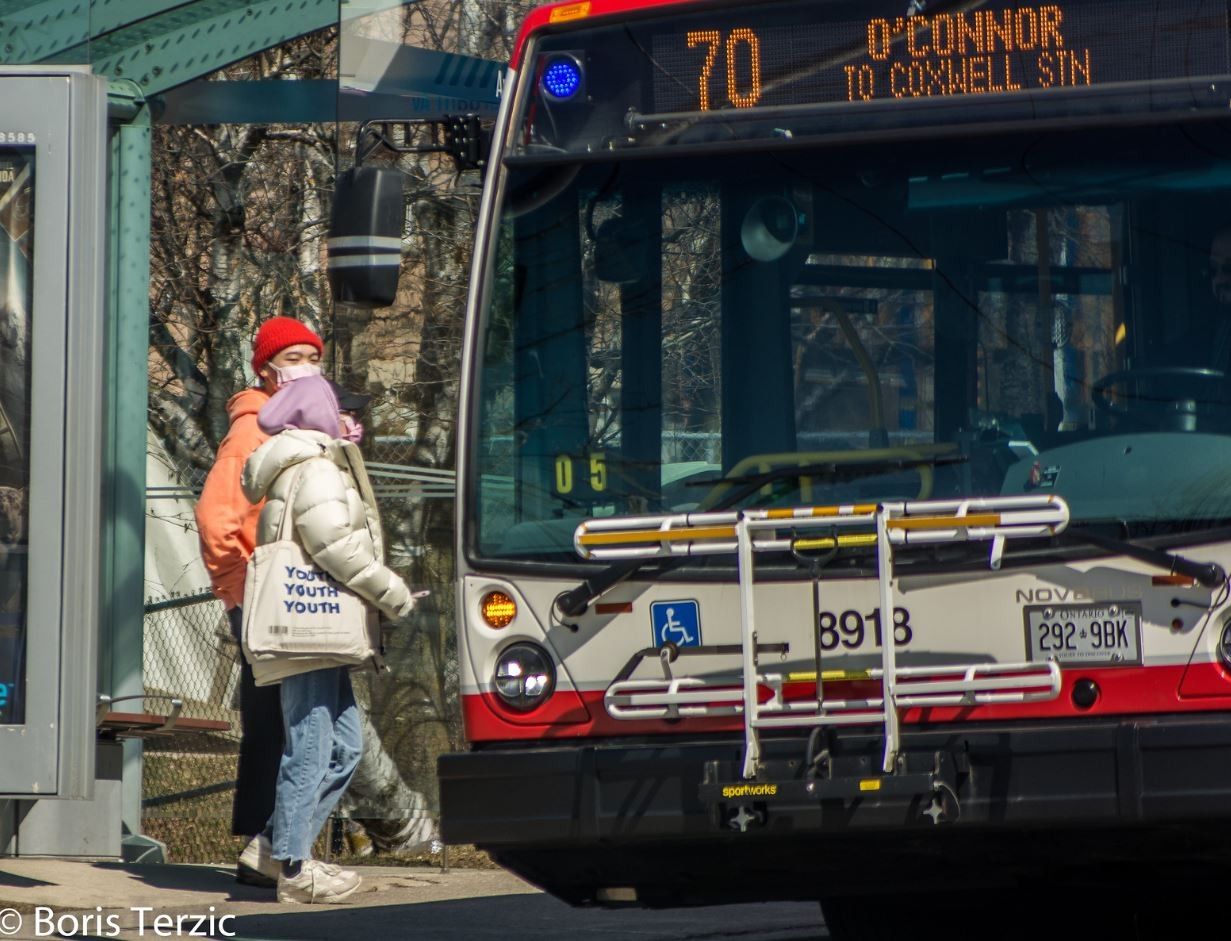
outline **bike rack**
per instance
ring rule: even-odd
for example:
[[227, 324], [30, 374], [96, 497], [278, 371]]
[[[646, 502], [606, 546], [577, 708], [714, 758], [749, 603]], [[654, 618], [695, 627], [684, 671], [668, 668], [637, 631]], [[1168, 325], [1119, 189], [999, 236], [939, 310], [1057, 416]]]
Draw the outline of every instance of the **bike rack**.
[[[732, 553], [737, 555], [741, 609], [741, 676], [724, 683], [673, 674], [674, 653], [668, 649], [661, 657], [664, 680], [617, 678], [605, 692], [605, 707], [612, 718], [629, 720], [742, 714], [745, 742], [742, 777], [754, 780], [761, 757], [759, 729], [878, 724], [884, 726], [883, 772], [893, 773], [900, 748], [900, 712], [901, 708], [1041, 701], [1057, 698], [1061, 686], [1059, 666], [1051, 661], [898, 668], [893, 633], [894, 549], [911, 545], [990, 541], [989, 566], [998, 570], [1006, 539], [1054, 536], [1068, 526], [1069, 508], [1061, 497], [1050, 495], [706, 512], [586, 520], [575, 529], [574, 546], [581, 558], [610, 561]], [[879, 669], [786, 675], [760, 672], [754, 589], [754, 560], [756, 553], [876, 547], [880, 617], [885, 633]], [[880, 682], [881, 695], [863, 699], [825, 699], [822, 691], [825, 680], [871, 680]], [[783, 692], [786, 682], [806, 680], [817, 682], [816, 699], [788, 700]]]

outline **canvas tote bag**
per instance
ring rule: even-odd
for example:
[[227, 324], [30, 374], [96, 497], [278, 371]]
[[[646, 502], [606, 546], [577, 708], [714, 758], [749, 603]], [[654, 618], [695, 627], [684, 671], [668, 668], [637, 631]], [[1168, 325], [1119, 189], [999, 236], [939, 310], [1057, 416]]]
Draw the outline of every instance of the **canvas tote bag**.
[[376, 613], [359, 597], [319, 567], [292, 536], [291, 509], [304, 472], [301, 464], [287, 496], [276, 540], [257, 547], [247, 565], [242, 632], [243, 651], [249, 663], [287, 657], [328, 657], [345, 663], [360, 664], [378, 651], [379, 629]]

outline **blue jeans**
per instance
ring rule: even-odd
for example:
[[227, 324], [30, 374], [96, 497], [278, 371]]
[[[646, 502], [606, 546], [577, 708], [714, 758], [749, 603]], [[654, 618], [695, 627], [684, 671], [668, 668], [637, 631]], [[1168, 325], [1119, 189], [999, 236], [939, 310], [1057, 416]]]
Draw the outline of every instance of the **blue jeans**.
[[281, 860], [310, 860], [314, 842], [349, 783], [362, 752], [362, 732], [348, 669], [341, 666], [288, 676], [281, 681], [281, 699], [285, 740], [276, 786], [275, 806], [272, 821], [272, 857]]

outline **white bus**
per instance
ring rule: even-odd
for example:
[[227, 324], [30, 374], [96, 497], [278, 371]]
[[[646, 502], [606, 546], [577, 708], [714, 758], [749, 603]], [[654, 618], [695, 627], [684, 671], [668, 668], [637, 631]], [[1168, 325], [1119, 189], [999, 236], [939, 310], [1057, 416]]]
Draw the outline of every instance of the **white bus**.
[[999, 937], [1044, 916], [1115, 932], [1226, 869], [1231, 816], [1231, 642], [1226, 569], [1231, 563], [1231, 49], [1226, 0], [932, 0], [776, 0], [738, 3], [582, 0], [536, 10], [521, 33], [495, 130], [477, 239], [462, 372], [457, 531], [460, 682], [468, 751], [439, 759], [444, 839], [481, 846], [497, 861], [573, 904], [687, 905], [762, 899], [819, 899], [834, 938], [955, 936], [951, 917], [995, 916]]

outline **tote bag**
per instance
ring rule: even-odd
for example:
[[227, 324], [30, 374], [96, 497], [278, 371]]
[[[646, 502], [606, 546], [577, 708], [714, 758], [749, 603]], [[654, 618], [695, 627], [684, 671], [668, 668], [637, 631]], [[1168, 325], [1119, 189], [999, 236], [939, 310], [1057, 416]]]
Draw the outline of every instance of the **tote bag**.
[[286, 499], [276, 540], [256, 547], [246, 571], [242, 633], [244, 653], [250, 663], [288, 657], [326, 657], [343, 663], [360, 664], [377, 652], [379, 643], [379, 620], [363, 600], [319, 567], [292, 536], [291, 509], [303, 475], [301, 464]]

